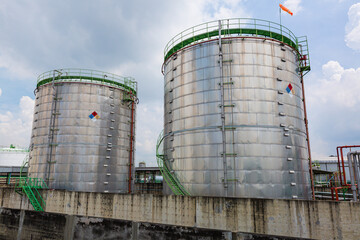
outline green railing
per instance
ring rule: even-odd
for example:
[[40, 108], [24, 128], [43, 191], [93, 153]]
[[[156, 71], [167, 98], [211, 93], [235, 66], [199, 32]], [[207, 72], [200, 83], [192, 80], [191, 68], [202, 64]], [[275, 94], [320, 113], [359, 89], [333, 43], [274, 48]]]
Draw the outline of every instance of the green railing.
[[[39, 75], [37, 82], [37, 87], [42, 85], [47, 84], [52, 82], [53, 78], [55, 83], [64, 82], [76, 82], [93, 83], [105, 85], [119, 88], [129, 92], [136, 96], [137, 92], [137, 84], [132, 77], [123, 77], [110, 73], [99, 71], [87, 69], [72, 69], [61, 69], [49, 71]], [[55, 79], [54, 76], [54, 71], [55, 73]]]
[[35, 211], [44, 211], [44, 207], [46, 204], [38, 190], [41, 189], [46, 189], [48, 188], [46, 184], [42, 178], [38, 178], [18, 177], [14, 177], [15, 181], [15, 190], [20, 194], [25, 193], [27, 196]]
[[163, 132], [161, 132], [158, 138], [157, 142], [156, 151], [156, 155], [158, 166], [162, 175], [166, 182], [176, 196], [177, 195], [190, 196], [190, 194], [182, 185], [176, 176], [176, 175], [171, 169], [168, 165], [168, 161], [166, 157], [163, 153], [163, 141], [164, 139]]
[[[299, 38], [295, 36], [293, 32], [284, 26], [274, 22], [259, 19], [241, 18], [229, 19], [221, 20], [221, 36], [225, 37], [248, 36], [266, 37], [280, 41], [292, 47], [298, 51], [299, 59], [304, 55], [302, 49], [308, 49], [306, 37], [305, 36], [306, 43], [302, 41], [302, 46], [299, 45]], [[219, 21], [212, 21], [189, 28], [177, 35], [169, 41], [164, 50], [164, 61], [166, 61], [170, 56], [186, 46], [211, 40], [212, 39], [217, 39], [219, 35]], [[306, 63], [301, 63], [300, 70], [310, 71], [310, 61]], [[306, 65], [306, 69], [301, 68], [302, 65]], [[309, 59], [308, 51], [307, 53], [307, 59]]]

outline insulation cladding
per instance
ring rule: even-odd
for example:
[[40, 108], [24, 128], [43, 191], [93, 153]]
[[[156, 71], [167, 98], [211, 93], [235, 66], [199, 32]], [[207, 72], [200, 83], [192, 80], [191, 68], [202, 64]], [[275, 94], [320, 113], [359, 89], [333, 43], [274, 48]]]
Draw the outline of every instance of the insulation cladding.
[[[169, 171], [191, 195], [202, 196], [217, 196], [286, 199], [296, 198], [309, 200], [311, 193], [308, 160], [308, 150], [303, 106], [302, 83], [302, 70], [311, 68], [303, 68], [298, 49], [305, 46], [296, 45], [299, 40], [292, 41], [292, 35], [287, 37], [274, 33], [281, 30], [279, 25], [264, 21], [262, 23], [267, 31], [259, 32], [260, 20], [229, 19], [221, 21], [221, 35], [216, 22], [200, 25], [182, 33], [181, 39], [170, 42], [165, 51], [165, 61], [163, 67], [165, 86], [164, 158]], [[288, 29], [282, 27], [283, 31], [288, 31], [292, 34]], [[170, 189], [164, 190], [171, 194]], [[276, 30], [271, 24], [276, 25]]]
[[47, 72], [39, 76], [36, 92], [36, 96], [30, 154], [29, 169], [29, 177], [43, 178], [47, 182], [50, 188], [74, 191], [127, 193], [131, 192], [132, 184], [131, 178], [134, 174], [134, 144], [136, 96], [137, 85], [133, 78], [124, 78], [113, 74], [90, 70], [74, 69], [64, 69]]

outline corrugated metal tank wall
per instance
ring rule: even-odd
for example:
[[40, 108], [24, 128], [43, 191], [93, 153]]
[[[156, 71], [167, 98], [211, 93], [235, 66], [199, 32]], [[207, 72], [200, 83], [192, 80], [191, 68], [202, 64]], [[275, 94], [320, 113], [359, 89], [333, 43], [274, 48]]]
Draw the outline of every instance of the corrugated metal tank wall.
[[[79, 77], [60, 79], [55, 80], [54, 88], [57, 94], [55, 102], [55, 110], [51, 111], [53, 107], [54, 92], [51, 82], [37, 87], [31, 145], [29, 176], [42, 178], [49, 183], [50, 188], [74, 191], [99, 192], [109, 192], [124, 193], [129, 191], [129, 169], [130, 157], [129, 153], [131, 128], [136, 125], [131, 123], [132, 102], [124, 101], [124, 98], [128, 97], [128, 93], [116, 85], [110, 85], [100, 81], [88, 81], [77, 79]], [[56, 117], [52, 127], [50, 120], [52, 112]], [[49, 141], [50, 131], [54, 131], [53, 141]], [[89, 117], [95, 111], [99, 117]], [[130, 159], [134, 164], [134, 153]], [[53, 148], [49, 157], [49, 147]], [[134, 177], [134, 166], [131, 171]]]
[[[219, 53], [219, 40], [214, 40], [197, 44], [182, 49], [165, 61], [164, 65], [165, 87], [165, 102], [164, 153], [173, 172], [191, 195], [269, 198], [295, 198], [306, 199], [310, 198], [310, 188], [308, 158], [300, 76], [296, 52], [293, 48], [275, 41], [252, 38], [237, 38], [222, 40], [225, 112], [226, 140], [227, 188], [224, 187], [224, 171], [222, 155], [221, 104]], [[286, 89], [291, 84], [294, 89], [294, 94], [289, 94]]]

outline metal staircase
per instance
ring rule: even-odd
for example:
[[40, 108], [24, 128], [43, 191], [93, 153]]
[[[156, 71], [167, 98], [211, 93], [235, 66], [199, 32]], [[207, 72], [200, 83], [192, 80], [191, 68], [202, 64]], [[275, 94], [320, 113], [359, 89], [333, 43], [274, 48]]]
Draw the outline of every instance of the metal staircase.
[[15, 191], [21, 195], [25, 193], [29, 200], [35, 211], [44, 211], [43, 207], [44, 208], [46, 204], [38, 190], [41, 189], [46, 189], [48, 188], [46, 184], [43, 179], [39, 178], [18, 177], [16, 180], [15, 187]]
[[168, 165], [168, 162], [163, 152], [163, 147], [162, 143], [164, 138], [163, 131], [162, 131], [159, 136], [157, 141], [156, 152], [157, 161], [160, 171], [166, 182], [176, 196], [177, 195], [190, 196], [190, 194], [181, 184], [174, 173]]

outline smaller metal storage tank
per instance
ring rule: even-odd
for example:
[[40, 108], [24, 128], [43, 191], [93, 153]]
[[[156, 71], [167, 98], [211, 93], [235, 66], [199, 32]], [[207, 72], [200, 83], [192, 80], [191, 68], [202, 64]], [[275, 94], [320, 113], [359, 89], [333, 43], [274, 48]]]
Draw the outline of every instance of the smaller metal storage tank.
[[62, 69], [47, 72], [39, 76], [37, 83], [34, 116], [30, 151], [29, 172], [29, 177], [43, 178], [50, 188], [74, 191], [101, 192], [127, 193], [132, 191], [132, 179], [134, 175], [135, 113], [137, 98], [137, 84], [132, 77], [122, 77], [109, 73], [99, 71], [78, 69]]

